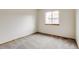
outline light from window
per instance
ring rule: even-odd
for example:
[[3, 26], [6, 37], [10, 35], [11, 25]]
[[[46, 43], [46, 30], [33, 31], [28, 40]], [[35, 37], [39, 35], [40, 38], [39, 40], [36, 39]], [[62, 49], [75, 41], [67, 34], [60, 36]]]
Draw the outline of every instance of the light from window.
[[45, 15], [45, 24], [59, 24], [59, 11], [55, 11], [51, 12], [46, 12]]

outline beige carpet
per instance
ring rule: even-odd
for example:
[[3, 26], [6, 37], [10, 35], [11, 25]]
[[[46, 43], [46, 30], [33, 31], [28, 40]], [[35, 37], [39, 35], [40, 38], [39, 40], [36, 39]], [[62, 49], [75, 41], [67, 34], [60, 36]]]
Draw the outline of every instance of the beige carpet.
[[3, 44], [0, 45], [0, 49], [76, 49], [77, 47], [76, 42], [73, 40], [69, 39], [65, 39], [53, 37], [48, 36], [40, 34], [33, 34], [19, 39], [17, 39], [13, 41], [11, 41], [7, 43]]

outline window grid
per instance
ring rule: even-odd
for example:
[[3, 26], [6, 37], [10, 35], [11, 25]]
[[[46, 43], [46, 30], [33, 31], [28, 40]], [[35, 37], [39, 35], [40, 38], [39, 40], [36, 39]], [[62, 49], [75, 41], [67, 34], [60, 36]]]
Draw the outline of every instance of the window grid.
[[59, 24], [59, 11], [55, 11], [51, 12], [47, 12], [46, 15], [46, 24]]

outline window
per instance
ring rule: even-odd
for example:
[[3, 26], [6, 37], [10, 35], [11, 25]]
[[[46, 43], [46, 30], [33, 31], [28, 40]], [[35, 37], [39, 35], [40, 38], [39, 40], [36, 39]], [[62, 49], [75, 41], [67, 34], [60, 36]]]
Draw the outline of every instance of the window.
[[59, 11], [54, 11], [50, 12], [46, 12], [45, 15], [45, 24], [59, 24]]

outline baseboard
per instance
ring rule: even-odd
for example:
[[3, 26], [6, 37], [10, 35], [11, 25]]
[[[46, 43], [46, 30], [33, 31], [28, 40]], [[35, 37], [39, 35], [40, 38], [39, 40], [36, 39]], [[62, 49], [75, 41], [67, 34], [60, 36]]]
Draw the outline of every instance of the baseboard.
[[49, 36], [52, 36], [58, 38], [69, 39], [75, 40], [77, 39], [65, 37], [56, 35], [45, 33], [39, 32], [35, 32], [37, 33]]
[[[70, 39], [74, 40], [76, 39], [65, 37], [64, 37], [56, 35], [49, 34], [40, 32], [35, 32], [28, 35], [34, 34], [38, 34], [37, 33], [49, 36], [59, 38]], [[27, 35], [24, 34], [24, 35], [16, 37], [12, 39], [8, 40], [4, 42], [1, 42], [0, 44], [4, 44], [9, 42], [12, 41], [16, 40], [17, 39], [21, 38], [25, 36], [29, 36]]]

